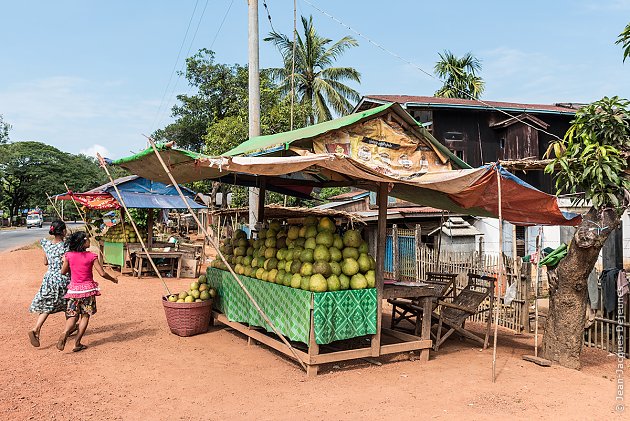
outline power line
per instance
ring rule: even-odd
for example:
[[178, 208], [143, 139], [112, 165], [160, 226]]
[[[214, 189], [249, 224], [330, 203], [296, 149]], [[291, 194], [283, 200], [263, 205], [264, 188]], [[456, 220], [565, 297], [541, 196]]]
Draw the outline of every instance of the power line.
[[276, 32], [272, 22], [272, 20], [270, 12], [266, 2], [266, 0], [263, 0], [263, 4], [266, 11], [267, 17], [269, 21], [271, 28], [273, 32]]
[[554, 134], [534, 126], [511, 114], [505, 111], [495, 107], [489, 104], [484, 101], [474, 97], [467, 92], [461, 90], [445, 81], [426, 71], [418, 65], [394, 52], [387, 49], [378, 43], [369, 38], [334, 16], [318, 7], [308, 0], [302, 0], [306, 3], [322, 14], [333, 20], [354, 33], [364, 39], [384, 52], [394, 57], [415, 68], [426, 75], [444, 84], [465, 95], [474, 101], [476, 101], [489, 108], [516, 120], [533, 129], [546, 134], [556, 139], [561, 140], [561, 138]]

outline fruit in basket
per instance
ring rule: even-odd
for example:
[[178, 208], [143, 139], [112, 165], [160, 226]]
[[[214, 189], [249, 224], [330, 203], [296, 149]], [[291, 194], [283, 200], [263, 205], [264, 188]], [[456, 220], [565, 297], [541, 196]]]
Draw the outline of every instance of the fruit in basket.
[[327, 262], [331, 260], [331, 257], [330, 252], [327, 246], [320, 244], [321, 245], [317, 245], [313, 252], [313, 259], [316, 261], [325, 261]]
[[368, 282], [366, 278], [363, 274], [358, 273], [354, 275], [353, 275], [350, 280], [350, 285], [351, 289], [364, 289], [368, 287]]
[[207, 284], [205, 283], [203, 283], [199, 285], [199, 290], [200, 292], [207, 291], [209, 288]]
[[332, 273], [332, 269], [330, 265], [327, 261], [316, 261], [313, 265], [312, 270], [314, 274], [320, 274], [325, 277], [329, 277]]
[[326, 279], [328, 292], [329, 291], [336, 291], [340, 290], [341, 286], [340, 280], [339, 280], [338, 276], [337, 276], [333, 274]]
[[189, 303], [190, 303], [194, 302], [195, 298], [193, 296], [189, 295], [184, 299], [184, 302]]
[[200, 285], [198, 281], [195, 281], [190, 284], [190, 290], [197, 290], [199, 289], [199, 285]]
[[199, 290], [192, 290], [189, 292], [189, 296], [191, 296], [196, 299], [200, 297], [200, 293], [201, 294]]
[[215, 289], [214, 288], [210, 288], [210, 291], [209, 289], [208, 293], [211, 299], [212, 298], [216, 297], [217, 294]]
[[205, 274], [203, 274], [198, 277], [198, 281], [200, 284], [203, 283], [207, 283], [207, 279]]
[[349, 276], [353, 276], [359, 272], [359, 266], [356, 260], [355, 260], [351, 258], [345, 258], [342, 263], [341, 265], [342, 271], [345, 275]]
[[180, 292], [178, 297], [180, 298], [178, 299], [185, 299], [188, 295], [189, 294], [185, 291], [181, 291], [183, 292]]
[[178, 299], [178, 295], [172, 294], [168, 296], [168, 301], [171, 302], [176, 302]]
[[315, 274], [310, 277], [309, 287], [310, 291], [317, 292], [323, 292], [327, 291], [328, 287], [327, 286], [327, 281], [325, 277], [321, 274]]

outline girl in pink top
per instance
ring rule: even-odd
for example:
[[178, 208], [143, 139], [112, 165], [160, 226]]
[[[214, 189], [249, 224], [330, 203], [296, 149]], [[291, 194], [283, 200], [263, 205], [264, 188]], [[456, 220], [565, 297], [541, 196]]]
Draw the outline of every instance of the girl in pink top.
[[68, 251], [65, 255], [61, 271], [64, 275], [70, 272], [71, 278], [65, 298], [68, 299], [66, 311], [67, 319], [65, 329], [58, 341], [57, 348], [62, 351], [65, 347], [66, 341], [73, 328], [78, 321], [79, 330], [77, 334], [73, 351], [78, 352], [88, 347], [80, 343], [87, 328], [90, 316], [96, 313], [96, 296], [101, 294], [98, 285], [93, 276], [93, 267], [104, 278], [118, 284], [118, 280], [105, 272], [95, 253], [86, 251], [90, 244], [89, 240], [85, 232], [79, 231], [71, 235], [68, 241]]

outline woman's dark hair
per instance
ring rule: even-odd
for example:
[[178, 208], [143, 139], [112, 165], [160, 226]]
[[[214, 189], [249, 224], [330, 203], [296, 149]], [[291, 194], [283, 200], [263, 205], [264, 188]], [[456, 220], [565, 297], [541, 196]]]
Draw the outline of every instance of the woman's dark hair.
[[67, 241], [69, 251], [78, 252], [82, 252], [86, 251], [85, 241], [87, 237], [86, 233], [83, 231], [77, 231], [70, 235], [69, 239]]
[[52, 222], [49, 230], [49, 234], [53, 236], [61, 236], [63, 235], [65, 230], [66, 230], [66, 225], [63, 221], [59, 220], [56, 220]]

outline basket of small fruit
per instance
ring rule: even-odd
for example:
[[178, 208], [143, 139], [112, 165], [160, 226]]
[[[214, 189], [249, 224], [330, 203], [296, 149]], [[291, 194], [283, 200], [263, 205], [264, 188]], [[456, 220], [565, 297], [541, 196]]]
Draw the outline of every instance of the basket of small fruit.
[[198, 280], [191, 283], [189, 290], [163, 297], [163, 304], [168, 325], [172, 333], [181, 336], [192, 336], [198, 334], [207, 332], [211, 321], [212, 303], [212, 299], [216, 294], [215, 290], [207, 284], [205, 275], [201, 275]]

